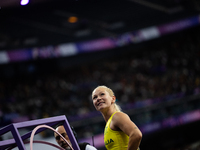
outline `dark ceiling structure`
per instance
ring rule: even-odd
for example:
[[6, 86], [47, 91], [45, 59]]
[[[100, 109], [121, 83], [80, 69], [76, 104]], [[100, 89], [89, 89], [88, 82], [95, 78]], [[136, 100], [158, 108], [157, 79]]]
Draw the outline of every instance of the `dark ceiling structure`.
[[25, 48], [39, 46], [54, 45], [62, 43], [67, 43], [83, 41], [105, 37], [114, 37], [124, 33], [129, 32], [148, 27], [167, 23], [186, 18], [199, 14], [200, 11], [199, 6], [199, 2], [195, 0], [116, 0], [52, 0], [30, 0], [29, 4], [20, 7], [20, 0], [7, 0], [0, 3], [1, 8], [0, 11], [0, 50], [8, 50], [20, 48]]

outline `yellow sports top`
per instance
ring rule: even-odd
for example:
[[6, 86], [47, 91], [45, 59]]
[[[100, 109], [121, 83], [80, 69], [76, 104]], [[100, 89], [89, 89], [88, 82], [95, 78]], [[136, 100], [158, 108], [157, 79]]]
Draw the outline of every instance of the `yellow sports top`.
[[105, 146], [107, 150], [127, 150], [129, 140], [129, 136], [124, 133], [125, 132], [119, 131], [115, 131], [110, 128], [110, 123], [112, 119], [113, 115], [117, 112], [113, 113], [106, 124], [104, 131], [104, 140]]

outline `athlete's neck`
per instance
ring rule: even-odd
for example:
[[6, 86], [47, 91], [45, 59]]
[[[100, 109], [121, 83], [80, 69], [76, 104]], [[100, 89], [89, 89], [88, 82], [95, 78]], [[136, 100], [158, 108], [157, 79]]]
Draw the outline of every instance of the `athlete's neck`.
[[113, 108], [111, 108], [106, 111], [101, 111], [103, 117], [106, 122], [107, 122], [114, 112], [115, 112], [117, 111]]

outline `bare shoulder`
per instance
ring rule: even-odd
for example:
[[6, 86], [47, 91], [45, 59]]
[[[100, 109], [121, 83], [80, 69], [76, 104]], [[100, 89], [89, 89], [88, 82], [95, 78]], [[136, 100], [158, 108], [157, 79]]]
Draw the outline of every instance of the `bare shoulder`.
[[115, 119], [121, 119], [125, 118], [130, 119], [128, 115], [126, 113], [122, 112], [118, 112], [114, 114], [113, 117]]
[[118, 112], [114, 114], [112, 120], [113, 125], [115, 125], [115, 126], [120, 124], [123, 123], [131, 121], [130, 118], [126, 113], [122, 112]]
[[118, 112], [115, 114], [114, 115], [111, 122], [110, 127], [114, 129], [115, 130], [120, 130], [122, 131], [129, 136], [133, 133], [135, 134], [136, 133], [140, 134], [140, 131], [136, 125], [130, 118], [128, 115], [128, 114], [122, 112]]

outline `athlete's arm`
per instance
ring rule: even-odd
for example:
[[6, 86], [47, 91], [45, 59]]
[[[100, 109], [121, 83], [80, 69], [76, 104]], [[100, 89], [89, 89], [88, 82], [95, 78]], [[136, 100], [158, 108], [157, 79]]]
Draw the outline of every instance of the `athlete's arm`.
[[120, 130], [122, 131], [129, 136], [128, 150], [136, 150], [138, 149], [142, 138], [142, 134], [141, 132], [135, 124], [136, 123], [133, 123], [130, 119], [130, 117], [126, 114], [122, 112], [117, 112], [113, 117], [110, 125], [111, 127], [111, 129], [116, 130]]

